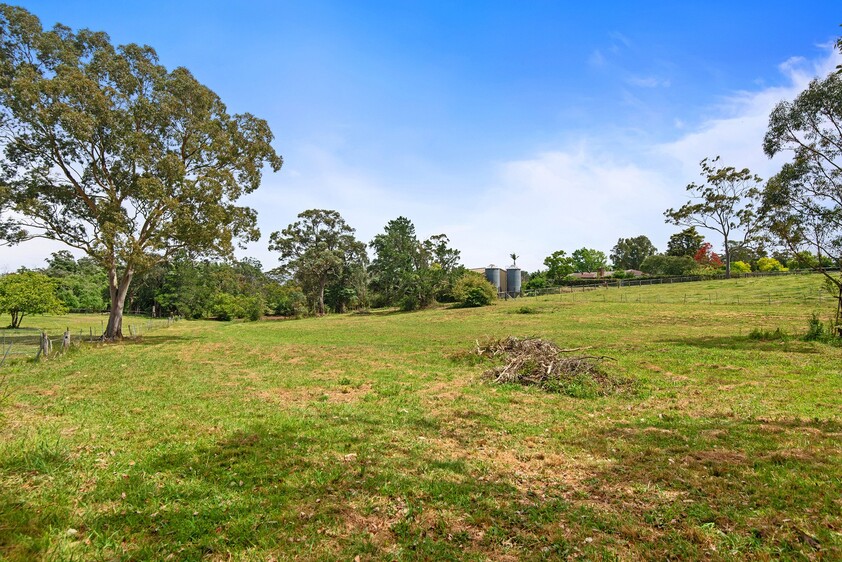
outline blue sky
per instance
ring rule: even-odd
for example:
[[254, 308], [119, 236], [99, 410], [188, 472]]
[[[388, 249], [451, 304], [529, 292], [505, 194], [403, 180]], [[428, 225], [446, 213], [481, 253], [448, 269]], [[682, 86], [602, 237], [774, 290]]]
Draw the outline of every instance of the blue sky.
[[[521, 267], [535, 271], [550, 252], [588, 246], [608, 252], [619, 238], [646, 234], [660, 250], [676, 227], [663, 224], [663, 210], [685, 202], [684, 186], [698, 178], [698, 161], [720, 153], [725, 163], [749, 168], [767, 178], [780, 163], [766, 160], [760, 147], [769, 112], [777, 101], [795, 96], [813, 76], [822, 75], [841, 61], [830, 45], [841, 32], [842, 14], [838, 1], [650, 2], [475, 1], [103, 2], [63, 0], [22, 2], [50, 28], [55, 22], [109, 32], [114, 43], [146, 43], [155, 48], [166, 67], [184, 66], [221, 96], [231, 112], [250, 112], [269, 121], [286, 164], [278, 174], [267, 173], [261, 188], [244, 202], [257, 209], [263, 239], [243, 252], [273, 268], [276, 258], [266, 249], [269, 232], [282, 229], [306, 208], [337, 209], [365, 242], [400, 214], [412, 219], [420, 236], [447, 233], [469, 267], [508, 265], [510, 252], [519, 253]], [[0, 248], [0, 271], [40, 265], [53, 246], [35, 240], [16, 248]]]

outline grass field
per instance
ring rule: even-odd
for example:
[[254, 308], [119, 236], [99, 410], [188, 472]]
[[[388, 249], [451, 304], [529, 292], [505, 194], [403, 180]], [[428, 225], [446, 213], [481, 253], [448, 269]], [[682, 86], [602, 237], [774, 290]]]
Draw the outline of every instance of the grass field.
[[[818, 275], [601, 290], [502, 302], [484, 309], [440, 309], [406, 314], [382, 311], [302, 320], [247, 323], [182, 322], [127, 343], [83, 348], [41, 364], [19, 362], [3, 369], [9, 394], [0, 409], [0, 557], [8, 559], [109, 560], [138, 559], [206, 560], [553, 559], [841, 559], [842, 549], [842, 347], [800, 340], [814, 311], [826, 320], [834, 311], [830, 298], [819, 299]], [[603, 368], [634, 383], [629, 390], [605, 397], [577, 398], [516, 386], [494, 386], [481, 379], [486, 365], [468, 355], [478, 341], [511, 335], [545, 337], [564, 347], [592, 346], [591, 353], [613, 357]]]

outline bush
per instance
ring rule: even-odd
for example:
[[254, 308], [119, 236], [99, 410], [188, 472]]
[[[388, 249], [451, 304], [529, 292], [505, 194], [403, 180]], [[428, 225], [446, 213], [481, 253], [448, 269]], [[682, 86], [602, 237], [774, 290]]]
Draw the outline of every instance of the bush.
[[457, 302], [466, 307], [472, 307], [487, 306], [494, 302], [496, 295], [496, 288], [488, 282], [482, 274], [475, 272], [468, 271], [461, 277], [457, 281], [454, 287], [453, 292]]
[[823, 341], [829, 339], [829, 333], [819, 318], [817, 314], [813, 313], [808, 325], [808, 330], [803, 339], [806, 341]]
[[777, 259], [766, 257], [762, 257], [757, 260], [757, 267], [758, 271], [764, 272], [777, 271], [788, 271], [788, 268], [784, 267]]
[[751, 266], [745, 262], [741, 261], [736, 261], [731, 263], [731, 273], [747, 273], [751, 272]]

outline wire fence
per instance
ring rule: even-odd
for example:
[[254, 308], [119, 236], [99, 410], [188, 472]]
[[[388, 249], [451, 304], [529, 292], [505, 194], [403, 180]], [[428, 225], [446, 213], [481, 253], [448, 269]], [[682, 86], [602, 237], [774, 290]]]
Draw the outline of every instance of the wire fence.
[[[74, 346], [102, 344], [105, 330], [105, 319], [97, 327], [93, 324], [68, 326], [63, 331], [59, 328], [43, 329], [36, 328], [0, 329], [0, 367], [16, 359], [33, 359], [48, 358], [65, 352]], [[159, 329], [168, 327], [182, 318], [180, 317], [158, 318], [135, 318], [123, 322], [124, 339], [135, 339]]]

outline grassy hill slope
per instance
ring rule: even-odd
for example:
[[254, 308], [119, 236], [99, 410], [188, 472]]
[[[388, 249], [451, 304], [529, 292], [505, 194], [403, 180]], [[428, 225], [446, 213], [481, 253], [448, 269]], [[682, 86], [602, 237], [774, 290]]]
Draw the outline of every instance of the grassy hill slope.
[[[510, 301], [483, 309], [439, 309], [407, 314], [390, 312], [256, 323], [183, 322], [120, 345], [87, 348], [39, 365], [24, 362], [4, 369], [10, 394], [0, 409], [0, 555], [14, 561], [38, 558], [226, 560], [307, 559], [547, 559], [573, 557], [768, 559], [842, 557], [842, 348], [785, 337], [753, 338], [751, 332], [803, 333], [811, 314], [832, 315], [831, 299], [820, 297], [818, 275], [601, 290]], [[493, 386], [480, 377], [487, 365], [469, 356], [476, 342], [509, 335], [546, 337], [564, 347], [591, 347], [589, 353], [613, 357], [603, 368], [635, 382], [630, 391], [603, 397], [577, 398], [516, 386]]]

